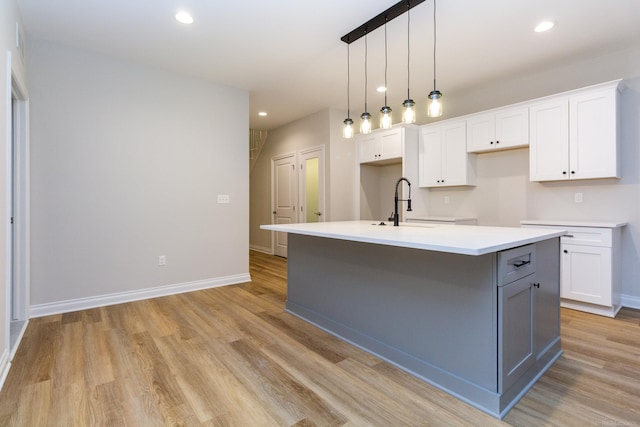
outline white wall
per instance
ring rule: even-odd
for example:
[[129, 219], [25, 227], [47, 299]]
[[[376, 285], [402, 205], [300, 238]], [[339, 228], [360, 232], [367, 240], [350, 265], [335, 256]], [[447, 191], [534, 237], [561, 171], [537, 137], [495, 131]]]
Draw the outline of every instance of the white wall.
[[[14, 0], [0, 0], [0, 137], [2, 141], [0, 152], [0, 196], [0, 283], [4, 284], [0, 288], [0, 387], [9, 368], [9, 335], [8, 327], [10, 312], [7, 289], [10, 285], [10, 279], [7, 275], [8, 271], [7, 265], [8, 235], [6, 227], [9, 223], [7, 213], [8, 199], [6, 167], [8, 159], [7, 152], [7, 147], [11, 140], [10, 128], [11, 78], [11, 73], [22, 82], [26, 82], [24, 63], [16, 47], [16, 23], [21, 23], [20, 15]], [[10, 53], [10, 65], [8, 53]]]
[[[31, 293], [32, 315], [63, 310], [67, 302], [85, 298], [98, 303], [106, 295], [127, 293], [195, 282], [204, 286], [229, 282], [248, 275], [248, 95], [246, 91], [145, 67], [41, 40], [30, 40], [29, 77], [31, 84], [31, 214], [32, 224]], [[217, 204], [217, 194], [229, 194], [231, 204]], [[159, 255], [166, 256], [166, 266], [158, 267]]]

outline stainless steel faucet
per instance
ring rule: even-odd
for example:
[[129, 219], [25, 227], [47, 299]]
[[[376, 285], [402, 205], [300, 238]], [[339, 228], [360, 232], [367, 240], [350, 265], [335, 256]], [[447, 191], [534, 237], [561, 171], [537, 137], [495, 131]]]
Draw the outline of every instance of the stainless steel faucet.
[[[407, 178], [403, 177], [397, 181], [395, 189], [394, 206], [394, 214], [393, 218], [394, 222], [394, 226], [399, 226], [398, 202], [401, 201], [407, 201], [407, 211], [410, 212], [412, 211], [411, 204], [411, 183]], [[409, 187], [409, 192], [408, 199], [399, 199], [398, 192], [399, 185], [402, 181], [406, 181]]]

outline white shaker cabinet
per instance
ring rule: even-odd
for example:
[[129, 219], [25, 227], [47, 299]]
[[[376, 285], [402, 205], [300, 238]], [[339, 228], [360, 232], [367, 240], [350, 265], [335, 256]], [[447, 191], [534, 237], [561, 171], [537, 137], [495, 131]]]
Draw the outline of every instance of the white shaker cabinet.
[[618, 131], [618, 92], [619, 80], [560, 95], [546, 98], [529, 106], [530, 116], [530, 181], [543, 181], [604, 178], [620, 178], [620, 147]]
[[467, 118], [467, 151], [474, 153], [493, 151], [516, 148], [529, 146], [529, 120], [527, 107], [518, 107], [516, 108], [508, 108], [472, 115]]
[[475, 169], [474, 165], [475, 159], [473, 154], [468, 154], [466, 148], [466, 124], [464, 120], [455, 120], [421, 127], [418, 160], [419, 170], [419, 187], [434, 187], [457, 186], [475, 185]]
[[370, 134], [363, 135], [359, 135], [357, 139], [359, 147], [359, 163], [378, 163], [401, 162], [403, 151], [402, 145], [404, 136], [404, 128], [399, 125], [387, 130], [378, 130], [374, 131]]
[[527, 227], [563, 229], [567, 231], [566, 235], [561, 237], [560, 256], [561, 282], [561, 306], [607, 316], [614, 317], [621, 307], [620, 246], [621, 227], [627, 223], [582, 223], [554, 221], [523, 221], [522, 226]]

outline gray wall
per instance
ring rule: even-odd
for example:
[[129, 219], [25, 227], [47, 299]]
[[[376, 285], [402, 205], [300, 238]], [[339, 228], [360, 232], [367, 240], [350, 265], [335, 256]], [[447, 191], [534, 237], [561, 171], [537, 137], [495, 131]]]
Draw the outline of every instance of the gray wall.
[[[31, 104], [31, 132], [32, 306], [36, 305], [219, 278], [248, 273], [248, 92], [144, 67], [40, 40], [30, 42], [29, 69]], [[230, 194], [231, 204], [217, 204], [217, 194]], [[166, 255], [167, 266], [158, 267], [158, 255]]]

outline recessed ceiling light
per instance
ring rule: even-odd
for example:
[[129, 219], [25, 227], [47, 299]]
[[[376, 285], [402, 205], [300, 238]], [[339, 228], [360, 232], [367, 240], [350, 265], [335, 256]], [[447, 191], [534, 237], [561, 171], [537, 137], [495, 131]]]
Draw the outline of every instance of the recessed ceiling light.
[[257, 114], [260, 116], [267, 116], [267, 112], [262, 111]]
[[191, 14], [185, 11], [177, 11], [174, 16], [177, 21], [184, 24], [191, 24], [195, 21]]
[[378, 91], [376, 92], [381, 92], [381, 93], [386, 91], [387, 89], [386, 87], [382, 86], [378, 87], [376, 90]]
[[540, 32], [545, 32], [550, 30], [556, 25], [556, 21], [541, 21], [534, 29], [534, 31], [539, 33]]

